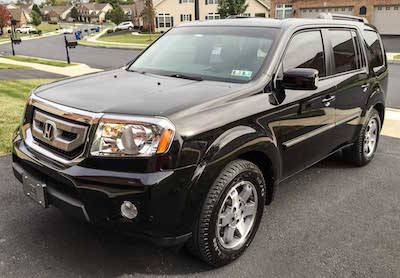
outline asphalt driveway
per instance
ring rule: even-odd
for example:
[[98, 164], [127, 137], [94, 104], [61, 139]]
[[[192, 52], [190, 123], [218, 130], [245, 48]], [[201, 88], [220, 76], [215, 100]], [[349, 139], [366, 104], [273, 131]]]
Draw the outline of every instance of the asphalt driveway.
[[233, 264], [214, 270], [192, 258], [182, 251], [162, 249], [88, 225], [77, 222], [65, 216], [55, 208], [44, 210], [23, 196], [21, 186], [12, 176], [10, 155], [0, 159], [0, 277], [163, 277], [167, 276], [192, 277], [394, 277], [400, 277], [400, 139], [382, 137], [374, 162], [363, 168], [355, 168], [343, 163], [340, 156], [328, 159], [282, 183], [277, 190], [276, 198], [272, 205], [265, 208], [265, 214], [256, 238], [247, 252]]

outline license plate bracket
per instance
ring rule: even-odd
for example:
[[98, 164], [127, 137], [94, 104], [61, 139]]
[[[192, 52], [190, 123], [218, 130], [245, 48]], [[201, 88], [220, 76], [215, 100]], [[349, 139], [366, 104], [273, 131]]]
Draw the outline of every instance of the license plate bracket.
[[44, 208], [48, 207], [46, 184], [38, 179], [28, 174], [24, 173], [23, 174], [23, 188], [24, 194], [31, 198], [33, 200]]

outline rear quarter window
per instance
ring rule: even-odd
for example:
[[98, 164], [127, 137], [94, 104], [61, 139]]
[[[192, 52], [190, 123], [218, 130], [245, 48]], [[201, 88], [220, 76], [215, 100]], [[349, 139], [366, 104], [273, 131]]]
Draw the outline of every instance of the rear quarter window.
[[384, 64], [384, 55], [382, 45], [380, 41], [379, 36], [375, 31], [369, 30], [364, 30], [363, 33], [364, 39], [366, 46], [366, 51], [368, 60], [370, 64], [370, 67], [374, 68], [383, 66]]

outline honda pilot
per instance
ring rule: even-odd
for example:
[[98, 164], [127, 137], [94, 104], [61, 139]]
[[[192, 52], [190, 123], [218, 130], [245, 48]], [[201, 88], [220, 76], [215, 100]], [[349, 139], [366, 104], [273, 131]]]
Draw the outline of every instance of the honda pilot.
[[38, 87], [29, 96], [21, 124], [13, 136], [13, 170], [26, 195], [45, 208], [54, 206], [84, 221], [109, 227], [165, 246], [184, 245], [197, 257], [214, 266], [224, 265], [238, 258], [251, 243], [257, 231], [266, 205], [271, 204], [277, 184], [334, 153], [341, 150], [347, 161], [359, 166], [367, 165], [374, 158], [384, 117], [388, 75], [388, 68], [383, 45], [375, 26], [352, 20], [314, 19], [290, 19], [282, 20], [245, 18], [213, 21], [186, 23], [170, 30], [123, 68], [58, 81]]

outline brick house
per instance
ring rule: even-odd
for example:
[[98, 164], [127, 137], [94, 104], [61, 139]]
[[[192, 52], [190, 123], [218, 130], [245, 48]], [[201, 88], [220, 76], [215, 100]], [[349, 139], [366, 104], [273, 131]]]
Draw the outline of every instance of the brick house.
[[113, 7], [108, 3], [85, 3], [87, 4], [83, 4], [77, 5], [77, 9], [79, 14], [79, 21], [83, 22], [92, 23], [102, 23], [105, 21], [105, 17], [107, 12], [113, 9]]
[[66, 21], [67, 20], [71, 10], [73, 6], [46, 6], [41, 9], [42, 15], [43, 20], [46, 21], [52, 22], [56, 22], [61, 21], [59, 20]]
[[400, 0], [327, 0], [323, 1], [311, 0], [271, 0], [271, 17], [281, 19], [291, 17], [297, 17], [310, 18], [317, 17], [319, 13], [324, 12], [360, 16], [367, 18], [369, 22], [375, 25], [382, 34], [391, 35], [400, 35]]

